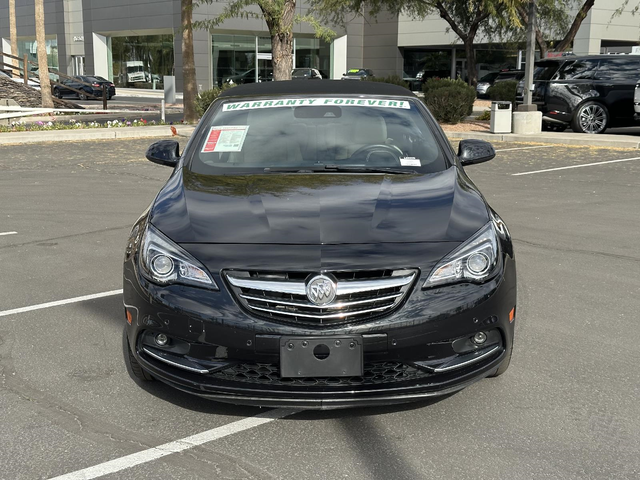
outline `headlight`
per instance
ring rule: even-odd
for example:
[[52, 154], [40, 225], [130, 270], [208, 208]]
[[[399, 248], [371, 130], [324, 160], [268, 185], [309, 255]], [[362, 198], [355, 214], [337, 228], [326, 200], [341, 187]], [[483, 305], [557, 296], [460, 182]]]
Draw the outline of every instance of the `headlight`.
[[498, 266], [500, 253], [494, 218], [471, 238], [439, 262], [433, 270], [424, 284], [423, 288], [431, 287], [439, 285], [466, 281], [480, 283], [490, 278]]
[[150, 281], [163, 285], [175, 283], [193, 285], [218, 290], [218, 286], [204, 266], [183, 249], [168, 238], [153, 226], [148, 224], [142, 243], [140, 263], [142, 273]]

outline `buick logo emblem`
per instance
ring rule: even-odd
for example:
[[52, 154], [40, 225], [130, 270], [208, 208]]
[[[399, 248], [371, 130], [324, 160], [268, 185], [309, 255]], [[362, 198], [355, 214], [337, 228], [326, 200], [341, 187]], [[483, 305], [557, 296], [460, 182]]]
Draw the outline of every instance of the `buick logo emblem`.
[[320, 306], [327, 305], [333, 302], [336, 296], [336, 289], [337, 291], [336, 283], [329, 277], [322, 275], [314, 276], [307, 284], [306, 289], [306, 294], [309, 300], [314, 304]]

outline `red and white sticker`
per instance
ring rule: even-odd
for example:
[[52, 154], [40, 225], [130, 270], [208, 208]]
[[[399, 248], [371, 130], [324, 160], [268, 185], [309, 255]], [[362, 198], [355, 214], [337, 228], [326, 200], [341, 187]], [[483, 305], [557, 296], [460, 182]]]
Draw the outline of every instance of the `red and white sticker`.
[[246, 137], [249, 126], [243, 125], [232, 125], [228, 126], [212, 126], [202, 149], [202, 153], [237, 152], [241, 152]]

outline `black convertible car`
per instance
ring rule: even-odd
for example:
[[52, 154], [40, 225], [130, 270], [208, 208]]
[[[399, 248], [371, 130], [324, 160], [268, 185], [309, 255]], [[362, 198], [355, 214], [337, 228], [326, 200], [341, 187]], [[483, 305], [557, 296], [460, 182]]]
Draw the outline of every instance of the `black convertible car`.
[[133, 227], [124, 258], [124, 354], [129, 373], [137, 382], [160, 380], [183, 391], [224, 402], [269, 406], [332, 408], [405, 402], [454, 392], [485, 377], [503, 374], [510, 363], [516, 311], [516, 265], [509, 231], [466, 174], [465, 166], [490, 160], [495, 154], [490, 144], [475, 140], [462, 140], [457, 156], [424, 104], [405, 88], [376, 82], [289, 82], [237, 86], [224, 92], [209, 108], [182, 153], [176, 141], [164, 140], [152, 145], [146, 153], [150, 161], [173, 168], [171, 177]]

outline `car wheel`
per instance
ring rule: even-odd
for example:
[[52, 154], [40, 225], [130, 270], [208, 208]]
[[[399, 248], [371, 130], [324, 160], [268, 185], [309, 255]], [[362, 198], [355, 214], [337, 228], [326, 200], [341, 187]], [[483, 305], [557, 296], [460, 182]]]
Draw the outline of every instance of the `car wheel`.
[[59, 89], [55, 89], [54, 92], [54, 96], [62, 100], [63, 96]]
[[140, 364], [138, 363], [130, 349], [126, 328], [123, 329], [123, 351], [126, 369], [130, 377], [137, 382], [144, 382], [155, 381], [154, 377], [144, 370]]
[[575, 113], [571, 123], [571, 126], [574, 132], [579, 133], [599, 134], [605, 131], [609, 122], [609, 113], [605, 106], [597, 102], [590, 101], [580, 106]]
[[79, 93], [78, 96], [79, 99], [82, 100], [86, 100], [87, 98], [86, 94], [84, 93]]

